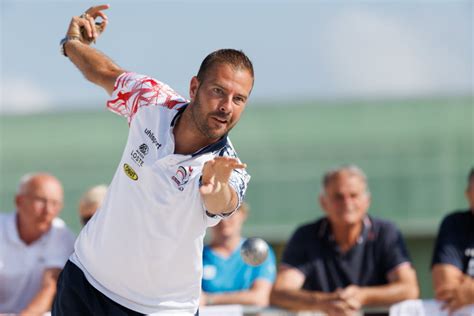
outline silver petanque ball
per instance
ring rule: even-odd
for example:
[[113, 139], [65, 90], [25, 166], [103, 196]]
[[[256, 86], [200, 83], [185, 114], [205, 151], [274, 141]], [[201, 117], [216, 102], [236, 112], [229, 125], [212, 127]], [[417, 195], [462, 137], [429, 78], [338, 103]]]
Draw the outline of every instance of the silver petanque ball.
[[268, 255], [269, 246], [263, 239], [255, 237], [251, 237], [246, 240], [243, 244], [241, 248], [241, 255], [244, 261], [248, 264], [254, 266], [258, 266], [264, 262]]

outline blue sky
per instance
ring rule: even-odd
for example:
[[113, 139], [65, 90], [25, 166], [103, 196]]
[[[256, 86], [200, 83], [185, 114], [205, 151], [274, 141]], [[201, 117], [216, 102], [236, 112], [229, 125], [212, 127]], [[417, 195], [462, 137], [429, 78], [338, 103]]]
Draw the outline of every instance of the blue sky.
[[[473, 94], [473, 1], [199, 1], [111, 1], [107, 2], [112, 6], [107, 12], [110, 20], [109, 27], [96, 46], [125, 69], [147, 74], [169, 84], [184, 96], [188, 96], [189, 79], [197, 72], [200, 63], [207, 53], [219, 48], [228, 47], [243, 49], [255, 63], [256, 81], [251, 102], [284, 102], [290, 104], [302, 100], [352, 98], [380, 98], [459, 95]], [[19, 113], [44, 111], [54, 109], [103, 107], [106, 96], [105, 92], [86, 81], [70, 62], [59, 54], [58, 43], [64, 35], [71, 16], [80, 14], [90, 6], [100, 3], [88, 1], [49, 1], [1, 0], [1, 96], [0, 113]]]

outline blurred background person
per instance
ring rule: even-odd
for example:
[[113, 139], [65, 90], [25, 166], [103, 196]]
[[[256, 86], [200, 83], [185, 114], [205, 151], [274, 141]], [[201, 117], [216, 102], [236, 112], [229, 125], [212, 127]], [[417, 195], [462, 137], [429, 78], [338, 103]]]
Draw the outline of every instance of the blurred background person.
[[351, 315], [366, 305], [389, 305], [403, 300], [417, 298], [419, 294], [416, 274], [410, 262], [409, 256], [402, 236], [398, 229], [390, 222], [372, 217], [367, 214], [370, 204], [370, 195], [366, 176], [362, 170], [355, 165], [340, 167], [329, 171], [323, 176], [320, 204], [326, 215], [314, 222], [299, 227], [293, 235], [285, 248], [271, 297], [271, 304], [293, 310], [320, 310], [332, 315]]
[[435, 298], [443, 302], [442, 309], [447, 309], [452, 312], [462, 307], [470, 304], [474, 304], [474, 168], [472, 168], [468, 175], [468, 181], [465, 193], [468, 203], [469, 209], [456, 211], [446, 216], [441, 223], [435, 245], [432, 261], [432, 276]]
[[201, 302], [201, 306], [219, 304], [233, 304], [267, 306], [269, 303], [269, 297], [272, 285], [275, 279], [276, 269], [276, 262], [274, 252], [270, 247], [267, 258], [260, 266], [251, 266], [244, 262], [240, 254], [241, 247], [246, 239], [241, 234], [242, 226], [248, 217], [249, 209], [249, 205], [243, 202], [238, 211], [228, 218], [225, 219], [211, 229], [211, 235], [210, 244], [204, 247], [203, 254], [203, 273]]
[[90, 188], [82, 195], [79, 201], [78, 211], [81, 222], [84, 227], [92, 217], [97, 210], [101, 207], [102, 203], [107, 192], [107, 185], [98, 185]]
[[46, 173], [25, 174], [21, 179], [15, 199], [16, 212], [5, 214], [0, 214], [0, 313], [11, 313], [23, 315], [40, 315], [50, 310], [53, 299], [56, 292], [56, 284], [58, 276], [68, 257], [73, 252], [74, 236], [62, 220], [57, 217], [63, 206], [63, 188], [58, 178]]

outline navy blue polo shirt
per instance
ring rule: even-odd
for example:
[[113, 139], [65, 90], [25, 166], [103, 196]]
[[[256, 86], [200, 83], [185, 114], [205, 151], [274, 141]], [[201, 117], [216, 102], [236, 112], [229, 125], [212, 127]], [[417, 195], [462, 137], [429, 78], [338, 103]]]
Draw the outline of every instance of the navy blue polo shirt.
[[471, 209], [464, 211], [458, 211], [450, 214], [445, 217], [442, 222], [438, 234], [434, 250], [432, 261], [432, 266], [439, 263], [446, 264], [451, 264], [457, 267], [464, 273], [474, 277], [474, 213]]
[[409, 256], [402, 235], [393, 223], [367, 216], [363, 221], [363, 230], [356, 245], [343, 254], [332, 236], [330, 223], [326, 217], [320, 219], [315, 222], [299, 227], [295, 232], [287, 244], [282, 257], [282, 263], [299, 269], [306, 277], [302, 288], [308, 290], [330, 292], [334, 291], [338, 288], [343, 288], [352, 284], [362, 286], [371, 286], [388, 284], [387, 276], [389, 272], [401, 264], [410, 262]]

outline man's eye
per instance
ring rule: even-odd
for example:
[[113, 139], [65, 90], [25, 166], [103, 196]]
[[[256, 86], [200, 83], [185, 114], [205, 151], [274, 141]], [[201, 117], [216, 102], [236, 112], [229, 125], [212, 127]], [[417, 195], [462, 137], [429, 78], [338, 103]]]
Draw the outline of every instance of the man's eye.
[[236, 97], [235, 99], [234, 97], [234, 102], [237, 104], [241, 104], [245, 102], [244, 98], [240, 97]]

